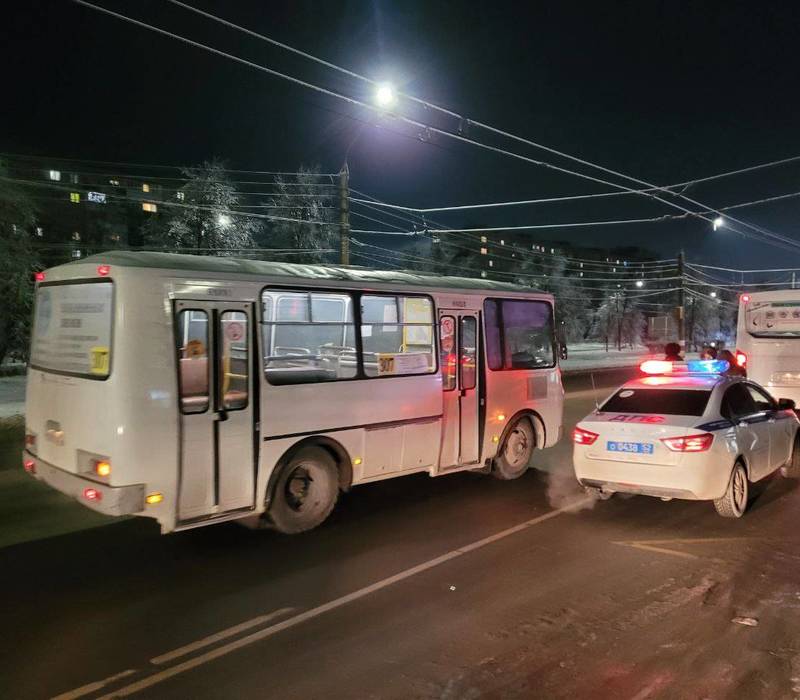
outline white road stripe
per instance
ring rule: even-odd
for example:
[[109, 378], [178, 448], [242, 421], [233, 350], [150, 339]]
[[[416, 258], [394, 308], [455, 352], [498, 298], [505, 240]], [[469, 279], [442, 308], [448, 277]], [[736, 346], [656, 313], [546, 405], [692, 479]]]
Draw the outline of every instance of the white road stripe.
[[74, 700], [89, 694], [100, 690], [111, 683], [136, 673], [136, 669], [130, 669], [109, 677], [103, 680], [94, 682], [56, 696], [51, 700]]
[[126, 697], [249, 645], [262, 640], [333, 610], [449, 561], [522, 531], [592, 501], [590, 497], [578, 499], [565, 506], [459, 548], [370, 585], [270, 626], [171, 667], [98, 698], [98, 700], [109, 700], [113, 698]]
[[273, 619], [294, 611], [297, 608], [287, 607], [278, 610], [268, 614], [259, 616], [211, 635], [202, 639], [179, 648], [156, 657], [150, 660], [152, 664], [159, 665], [179, 658], [197, 650], [228, 638], [251, 628], [265, 623]]

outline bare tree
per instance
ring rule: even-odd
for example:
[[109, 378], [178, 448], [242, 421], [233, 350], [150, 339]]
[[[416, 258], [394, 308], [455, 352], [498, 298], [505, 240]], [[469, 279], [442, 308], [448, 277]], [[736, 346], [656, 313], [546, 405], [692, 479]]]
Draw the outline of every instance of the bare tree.
[[181, 200], [165, 206], [168, 216], [164, 219], [154, 219], [144, 227], [145, 244], [164, 246], [203, 253], [245, 249], [253, 246], [253, 240], [260, 228], [260, 220], [242, 214], [237, 208], [240, 203], [240, 197], [221, 162], [216, 159], [196, 167], [182, 170], [188, 181], [179, 190], [183, 195]]

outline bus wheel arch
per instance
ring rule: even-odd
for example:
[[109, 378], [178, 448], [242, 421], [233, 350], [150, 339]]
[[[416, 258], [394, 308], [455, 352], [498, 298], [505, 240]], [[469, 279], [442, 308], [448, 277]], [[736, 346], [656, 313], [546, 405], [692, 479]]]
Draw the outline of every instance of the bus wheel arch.
[[[534, 410], [526, 409], [515, 413], [507, 424], [498, 442], [498, 453], [492, 460], [492, 475], [501, 480], [510, 480], [518, 478], [524, 474], [527, 469], [534, 449], [544, 444], [545, 440], [545, 427], [541, 418]], [[508, 448], [513, 448], [513, 455], [508, 455]]]

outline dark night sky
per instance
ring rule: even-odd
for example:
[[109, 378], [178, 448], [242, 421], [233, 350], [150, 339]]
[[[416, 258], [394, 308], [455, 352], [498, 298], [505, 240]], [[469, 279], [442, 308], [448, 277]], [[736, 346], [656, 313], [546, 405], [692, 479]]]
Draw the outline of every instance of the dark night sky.
[[[474, 2], [313, 2], [192, 0], [197, 6], [376, 79], [391, 79], [403, 90], [542, 143], [661, 184], [698, 177], [800, 153], [797, 31], [799, 3], [705, 2], [480, 3]], [[65, 1], [32, 0], [4, 8], [0, 54], [4, 68], [4, 105], [0, 115], [0, 151], [142, 163], [185, 164], [220, 155], [234, 168], [294, 171], [300, 164], [319, 163], [325, 171], [337, 171], [349, 146], [353, 186], [389, 201], [423, 206], [594, 192], [598, 186], [438, 137], [422, 144], [412, 128], [296, 86]], [[641, 244], [671, 256], [683, 245], [693, 260], [735, 266], [800, 264], [800, 256], [742, 238], [731, 231], [711, 232], [705, 222], [691, 221], [531, 233], [532, 240], [555, 239], [600, 245]], [[330, 88], [367, 99], [371, 93], [362, 85], [159, 0], [97, 3]], [[446, 224], [481, 226], [655, 216], [669, 211], [634, 197], [617, 197], [600, 203], [560, 204], [510, 211], [438, 216]], [[800, 164], [696, 187], [689, 194], [715, 206], [800, 190]], [[800, 199], [738, 211], [737, 216], [795, 238], [798, 234]], [[546, 154], [528, 149], [530, 155], [575, 168]], [[491, 137], [475, 129], [469, 134], [492, 143]], [[435, 121], [453, 130], [455, 121]]]

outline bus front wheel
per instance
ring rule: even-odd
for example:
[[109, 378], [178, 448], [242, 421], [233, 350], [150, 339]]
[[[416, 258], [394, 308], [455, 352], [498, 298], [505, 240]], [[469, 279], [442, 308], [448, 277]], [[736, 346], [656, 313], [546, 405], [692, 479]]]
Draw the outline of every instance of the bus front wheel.
[[337, 501], [339, 488], [337, 468], [332, 458], [324, 449], [317, 447], [305, 447], [297, 452], [282, 468], [277, 480], [268, 515], [274, 529], [286, 534], [294, 534], [310, 530], [318, 526], [330, 515]]
[[535, 436], [532, 425], [529, 419], [523, 416], [517, 419], [507, 432], [493, 461], [493, 467], [492, 474], [497, 478], [503, 480], [511, 480], [520, 477], [527, 470], [535, 444]]

